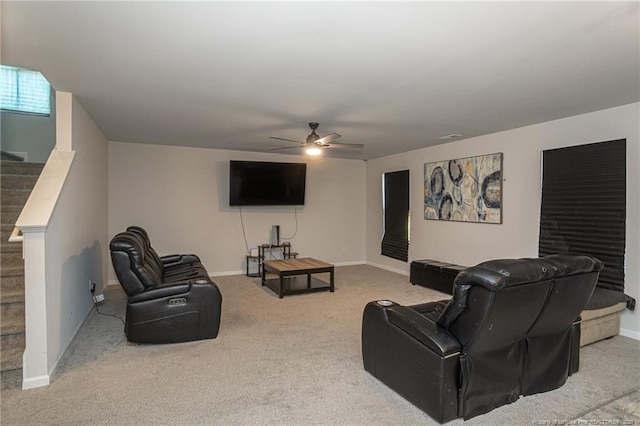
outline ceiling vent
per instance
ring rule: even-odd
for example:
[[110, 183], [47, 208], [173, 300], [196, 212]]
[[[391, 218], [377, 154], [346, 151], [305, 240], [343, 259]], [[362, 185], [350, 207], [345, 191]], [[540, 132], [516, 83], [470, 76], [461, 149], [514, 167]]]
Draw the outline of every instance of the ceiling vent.
[[463, 136], [460, 134], [449, 134], [451, 135], [447, 135], [439, 137], [440, 140], [448, 140], [461, 137]]

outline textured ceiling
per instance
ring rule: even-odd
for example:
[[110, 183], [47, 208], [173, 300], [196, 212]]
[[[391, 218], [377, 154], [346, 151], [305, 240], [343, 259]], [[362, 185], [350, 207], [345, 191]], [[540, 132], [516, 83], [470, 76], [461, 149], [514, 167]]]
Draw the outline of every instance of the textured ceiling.
[[320, 122], [318, 134], [339, 133], [344, 143], [365, 143], [364, 150], [326, 150], [331, 157], [369, 159], [442, 143], [440, 136], [457, 133], [466, 138], [640, 101], [640, 2], [421, 2], [417, 3], [261, 2], [2, 2], [2, 63], [40, 70], [58, 90], [73, 92], [109, 140], [118, 141], [268, 152], [270, 148], [294, 145], [273, 140], [269, 136], [305, 140], [310, 120]]

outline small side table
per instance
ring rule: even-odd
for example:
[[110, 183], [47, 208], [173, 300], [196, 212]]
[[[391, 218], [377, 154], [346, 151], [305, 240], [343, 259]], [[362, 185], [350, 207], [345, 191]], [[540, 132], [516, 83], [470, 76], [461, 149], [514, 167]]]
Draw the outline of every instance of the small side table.
[[[258, 255], [246, 255], [246, 276], [251, 277], [262, 277], [262, 258]], [[250, 264], [256, 264], [256, 272], [250, 272]]]
[[[267, 244], [263, 244], [257, 247], [257, 254], [252, 254], [256, 252], [246, 255], [246, 276], [251, 277], [261, 277], [264, 265], [264, 261], [268, 258], [268, 254], [271, 255], [271, 250], [277, 250], [277, 254], [280, 255], [282, 260], [291, 259], [296, 259], [298, 256], [298, 252], [291, 252], [291, 245], [289, 242], [285, 242], [277, 245]], [[255, 264], [257, 269], [255, 272], [251, 272], [251, 265]]]

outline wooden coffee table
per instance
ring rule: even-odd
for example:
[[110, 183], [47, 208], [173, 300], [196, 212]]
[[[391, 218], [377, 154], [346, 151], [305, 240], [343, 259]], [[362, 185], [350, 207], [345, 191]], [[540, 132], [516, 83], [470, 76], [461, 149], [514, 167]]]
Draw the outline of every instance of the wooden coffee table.
[[[262, 272], [262, 285], [268, 287], [275, 292], [282, 298], [286, 295], [314, 292], [328, 290], [334, 293], [334, 265], [312, 258], [300, 258], [296, 259], [274, 260], [264, 261]], [[326, 282], [310, 276], [318, 273], [330, 273], [330, 281], [328, 286]], [[277, 274], [278, 278], [270, 279], [266, 279], [266, 272]], [[301, 276], [306, 275], [306, 280]]]

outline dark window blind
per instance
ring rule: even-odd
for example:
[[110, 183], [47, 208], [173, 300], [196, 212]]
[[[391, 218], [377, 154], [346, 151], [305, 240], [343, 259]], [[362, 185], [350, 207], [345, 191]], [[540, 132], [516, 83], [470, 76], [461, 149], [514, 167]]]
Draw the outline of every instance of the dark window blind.
[[392, 258], [406, 262], [408, 261], [409, 229], [409, 170], [385, 173], [383, 179], [383, 199], [384, 229], [381, 247], [381, 254]]
[[600, 275], [598, 287], [621, 291], [624, 291], [624, 272], [626, 205], [626, 139], [543, 151], [543, 173], [539, 252], [540, 256], [556, 253], [588, 254], [599, 259], [604, 263], [604, 268]]

